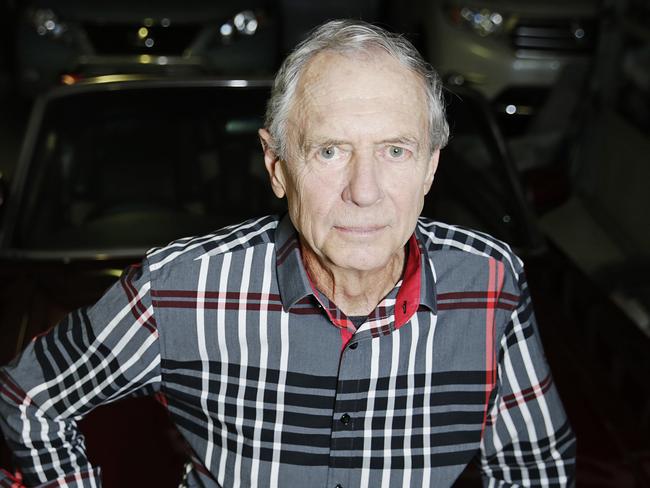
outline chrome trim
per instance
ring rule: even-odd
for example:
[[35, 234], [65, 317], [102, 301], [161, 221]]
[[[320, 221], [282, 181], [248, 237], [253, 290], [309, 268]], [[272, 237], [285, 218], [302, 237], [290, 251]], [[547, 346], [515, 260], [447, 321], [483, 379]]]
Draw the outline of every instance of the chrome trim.
[[[101, 75], [83, 79], [71, 85], [61, 85], [53, 88], [43, 97], [48, 103], [53, 99], [69, 96], [73, 96], [79, 93], [151, 88], [170, 88], [174, 87], [183, 88], [221, 87], [242, 88], [272, 87], [273, 80], [265, 78], [235, 78], [195, 77], [190, 78], [167, 76], [163, 77], [151, 74], [129, 74], [117, 75]], [[107, 82], [105, 76], [114, 77]]]
[[[203, 58], [195, 55], [189, 56], [177, 56], [157, 55], [142, 53], [144, 54], [126, 55], [88, 55], [86, 54], [79, 56], [78, 61], [81, 66], [101, 66], [132, 65], [158, 67], [191, 66], [195, 67], [203, 65]], [[151, 60], [146, 63], [142, 63], [142, 56], [147, 56]]]

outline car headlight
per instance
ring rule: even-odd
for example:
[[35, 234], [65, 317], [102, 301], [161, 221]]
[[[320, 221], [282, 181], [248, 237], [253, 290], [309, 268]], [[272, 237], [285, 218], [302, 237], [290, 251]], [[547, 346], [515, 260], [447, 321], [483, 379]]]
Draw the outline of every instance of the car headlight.
[[234, 25], [238, 31], [242, 34], [247, 35], [253, 35], [256, 33], [258, 26], [258, 21], [256, 15], [251, 10], [247, 10], [241, 12], [234, 16], [233, 21]]
[[221, 35], [222, 42], [230, 42], [235, 35], [252, 36], [257, 32], [259, 25], [258, 19], [255, 13], [249, 10], [245, 10], [238, 13], [233, 17], [221, 25], [219, 31]]
[[480, 8], [464, 6], [448, 6], [446, 9], [448, 17], [454, 24], [468, 28], [483, 37], [499, 34], [507, 29], [509, 22], [505, 15], [499, 12], [485, 8]]
[[31, 14], [31, 22], [39, 36], [49, 36], [55, 38], [60, 38], [67, 30], [67, 25], [60, 21], [54, 12], [50, 9], [35, 9]]

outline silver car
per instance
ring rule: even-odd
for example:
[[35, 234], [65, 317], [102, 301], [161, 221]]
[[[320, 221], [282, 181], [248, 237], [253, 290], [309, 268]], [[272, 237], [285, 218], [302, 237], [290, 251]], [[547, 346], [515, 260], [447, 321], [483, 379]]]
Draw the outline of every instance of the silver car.
[[597, 45], [599, 4], [596, 0], [448, 0], [431, 2], [426, 21], [428, 30], [427, 45], [430, 61], [453, 83], [468, 83], [496, 103], [499, 110], [511, 115], [530, 115], [542, 100], [544, 91], [554, 83], [567, 63], [586, 63], [592, 58]]

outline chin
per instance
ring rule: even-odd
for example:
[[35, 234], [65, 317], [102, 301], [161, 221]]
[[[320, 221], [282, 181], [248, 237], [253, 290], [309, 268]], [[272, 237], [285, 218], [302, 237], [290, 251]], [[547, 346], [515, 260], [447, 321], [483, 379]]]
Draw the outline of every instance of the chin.
[[392, 254], [384, 252], [382, 253], [371, 253], [372, 249], [366, 249], [365, 252], [344, 254], [343, 256], [335, 256], [333, 260], [334, 264], [341, 268], [359, 271], [374, 271], [384, 268], [390, 264]]

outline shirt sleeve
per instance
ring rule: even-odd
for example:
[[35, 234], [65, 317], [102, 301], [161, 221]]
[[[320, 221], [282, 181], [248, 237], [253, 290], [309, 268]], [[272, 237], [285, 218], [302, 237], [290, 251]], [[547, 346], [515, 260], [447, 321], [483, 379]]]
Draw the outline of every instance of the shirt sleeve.
[[76, 422], [95, 407], [143, 390], [156, 391], [160, 386], [160, 344], [150, 296], [151, 284], [147, 265], [145, 260], [142, 265], [130, 267], [94, 306], [72, 312], [59, 324], [44, 335], [36, 337], [12, 363], [0, 369], [0, 425], [26, 486], [44, 486], [93, 487], [101, 485], [99, 468], [91, 466], [86, 456], [84, 442]]
[[515, 279], [519, 292], [519, 303], [512, 313], [500, 341], [497, 371], [497, 385], [496, 394], [486, 421], [481, 447], [481, 466], [484, 486], [491, 487], [535, 486], [559, 487], [573, 486], [575, 466], [575, 439], [553, 381], [540, 340], [527, 283], [522, 269], [519, 269]]

